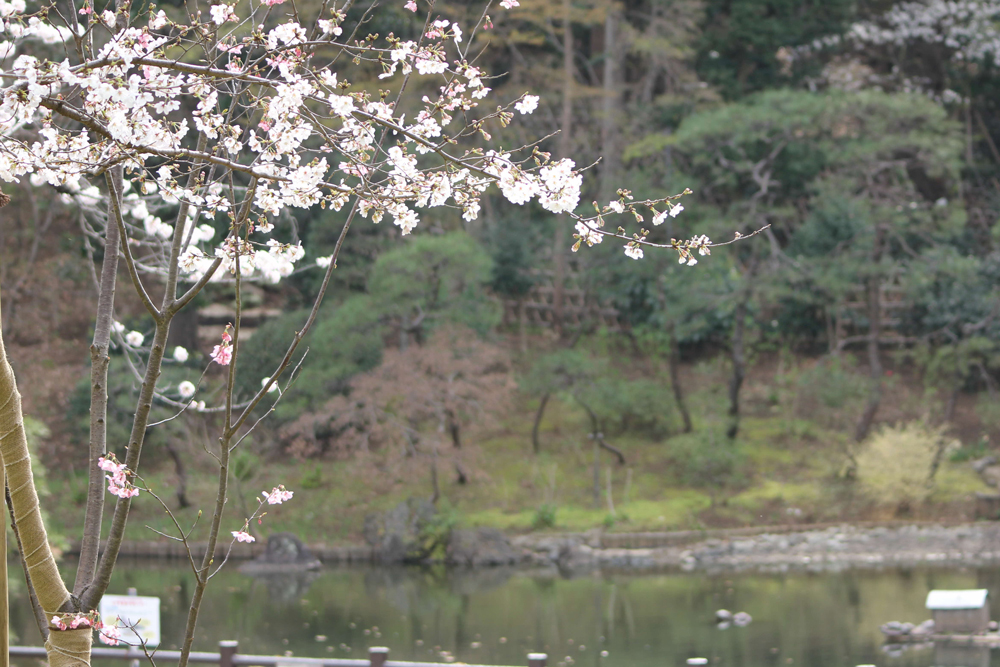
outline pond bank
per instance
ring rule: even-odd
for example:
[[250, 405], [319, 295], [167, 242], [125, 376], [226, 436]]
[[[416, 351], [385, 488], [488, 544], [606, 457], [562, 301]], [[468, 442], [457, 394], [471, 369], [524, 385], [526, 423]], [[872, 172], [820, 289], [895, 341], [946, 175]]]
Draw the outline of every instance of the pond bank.
[[[1000, 523], [979, 523], [948, 526], [938, 524], [900, 522], [879, 524], [810, 526], [793, 525], [721, 530], [644, 533], [606, 533], [600, 532], [521, 535], [510, 537], [510, 561], [537, 566], [555, 565], [566, 571], [577, 572], [595, 569], [646, 570], [678, 568], [686, 570], [744, 570], [833, 569], [927, 564], [944, 565], [979, 565], [1000, 562]], [[376, 551], [368, 545], [331, 545], [316, 543], [308, 545], [311, 553], [325, 563], [369, 563], [378, 561]], [[186, 549], [181, 543], [164, 541], [133, 541], [122, 544], [121, 556], [139, 558], [186, 558]], [[266, 543], [234, 544], [228, 557], [241, 560], [252, 559], [265, 554]], [[205, 553], [205, 543], [191, 543], [192, 555], [199, 558]], [[229, 544], [217, 550], [217, 558], [225, 557]], [[79, 553], [76, 543], [65, 552], [72, 555]]]
[[[752, 534], [747, 532], [711, 535], [699, 540], [685, 542], [679, 535], [674, 544], [629, 548], [638, 538], [621, 539], [623, 546], [614, 545], [615, 536], [605, 536], [599, 542], [579, 536], [520, 536], [511, 540], [514, 545], [530, 552], [533, 562], [555, 562], [567, 570], [607, 569], [648, 570], [675, 568], [686, 570], [734, 570], [785, 571], [795, 569], [825, 570], [864, 567], [908, 566], [925, 564], [974, 566], [1000, 562], [1000, 524], [977, 523], [952, 526], [925, 524], [867, 526], [842, 525], [810, 530], [795, 528], [766, 529]], [[665, 536], [648, 539], [667, 540]]]

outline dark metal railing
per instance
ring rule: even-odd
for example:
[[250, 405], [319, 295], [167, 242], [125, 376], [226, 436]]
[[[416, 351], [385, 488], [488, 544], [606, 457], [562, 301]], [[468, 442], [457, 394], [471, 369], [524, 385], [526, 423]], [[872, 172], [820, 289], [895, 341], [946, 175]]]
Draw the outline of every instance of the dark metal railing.
[[[238, 653], [238, 641], [219, 641], [219, 652], [190, 652], [189, 663], [214, 664], [220, 667], [252, 666], [267, 667], [341, 667], [455, 667], [447, 663], [437, 663], [388, 660], [389, 649], [385, 647], [370, 647], [368, 659], [307, 658], [303, 657], [250, 655]], [[94, 659], [141, 660], [146, 656], [141, 650], [135, 647], [120, 649], [93, 647], [91, 654]], [[9, 657], [47, 658], [44, 647], [32, 646], [13, 646], [9, 648]], [[155, 659], [168, 662], [179, 661], [181, 652], [174, 650], [155, 650]], [[527, 667], [546, 667], [547, 655], [543, 653], [529, 653], [527, 657]], [[482, 665], [467, 665], [463, 663], [463, 667], [499, 667]]]

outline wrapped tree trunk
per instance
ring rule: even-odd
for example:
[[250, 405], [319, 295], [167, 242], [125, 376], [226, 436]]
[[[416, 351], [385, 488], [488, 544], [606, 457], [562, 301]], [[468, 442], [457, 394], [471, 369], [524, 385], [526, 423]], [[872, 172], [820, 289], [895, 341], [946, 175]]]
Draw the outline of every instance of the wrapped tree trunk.
[[[48, 542], [46, 531], [42, 520], [31, 468], [31, 462], [24, 429], [20, 394], [0, 335], [0, 451], [8, 481], [15, 518], [23, 550], [21, 556], [27, 566], [31, 583], [47, 618], [60, 612], [74, 611], [70, 594], [62, 580]], [[45, 645], [50, 667], [89, 667], [93, 630], [89, 628], [50, 632]]]
[[3, 667], [7, 667], [9, 663], [9, 597], [7, 573], [7, 543], [6, 522], [0, 518], [0, 552], [3, 556], [0, 560], [0, 593], [0, 655]]

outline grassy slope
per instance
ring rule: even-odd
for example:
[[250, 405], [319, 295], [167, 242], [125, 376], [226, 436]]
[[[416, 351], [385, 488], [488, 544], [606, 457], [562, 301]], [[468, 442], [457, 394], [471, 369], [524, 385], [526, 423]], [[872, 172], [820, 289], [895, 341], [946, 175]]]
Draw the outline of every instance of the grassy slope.
[[[583, 411], [558, 400], [551, 401], [542, 424], [540, 455], [531, 453], [530, 430], [537, 402], [523, 396], [499, 428], [471, 436], [461, 451], [441, 451], [438, 467], [444, 506], [465, 526], [493, 526], [512, 531], [530, 531], [543, 505], [555, 506], [556, 529], [577, 531], [599, 527], [619, 531], [655, 530], [841, 520], [894, 518], [893, 507], [872, 506], [852, 484], [841, 479], [847, 437], [838, 420], [855, 412], [851, 400], [818, 410], [814, 419], [803, 418], [804, 382], [811, 382], [806, 364], [793, 373], [758, 372], [746, 388], [746, 415], [734, 449], [737, 465], [730, 475], [690, 479], [679, 467], [680, 454], [731, 447], [721, 440], [723, 407], [720, 378], [725, 365], [713, 361], [690, 369], [691, 405], [696, 432], [663, 439], [609, 433], [609, 441], [625, 453], [628, 464], [619, 467], [607, 453], [601, 453], [601, 505], [593, 505], [593, 452]], [[382, 452], [339, 461], [269, 461], [243, 492], [252, 506], [254, 493], [282, 482], [296, 493], [293, 503], [269, 509], [260, 533], [289, 529], [310, 541], [359, 542], [366, 513], [387, 509], [411, 496], [430, 496], [430, 458], [414, 460]], [[970, 519], [972, 493], [987, 489], [967, 464], [947, 460], [939, 471], [930, 501], [914, 508], [911, 518]], [[52, 472], [51, 516], [71, 540], [82, 522], [85, 479], [80, 473]], [[194, 508], [176, 512], [182, 526], [195, 524], [198, 507], [211, 511], [216, 483], [198, 462], [208, 462], [207, 455], [194, 449], [187, 492]], [[134, 504], [128, 535], [131, 539], [156, 539], [145, 525], [170, 533], [172, 525], [163, 510], [147, 497]], [[174, 475], [170, 465], [161, 462], [145, 479], [172, 508]], [[887, 416], [912, 414], [922, 403], [909, 404], [909, 382], [894, 385], [884, 411]], [[245, 515], [236, 485], [232, 485], [226, 530], [238, 530]], [[470, 483], [458, 486], [451, 461], [458, 460], [470, 473]], [[610, 516], [606, 494], [609, 469], [616, 516]], [[207, 515], [192, 535], [195, 540], [204, 535]]]

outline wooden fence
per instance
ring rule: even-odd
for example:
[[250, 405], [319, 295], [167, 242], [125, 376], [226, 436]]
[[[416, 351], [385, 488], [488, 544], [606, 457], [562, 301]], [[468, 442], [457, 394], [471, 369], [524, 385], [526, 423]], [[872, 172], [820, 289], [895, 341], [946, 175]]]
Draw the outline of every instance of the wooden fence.
[[[223, 667], [249, 666], [272, 667], [455, 667], [451, 664], [402, 661], [388, 661], [389, 648], [383, 647], [370, 647], [368, 659], [349, 659], [248, 655], [238, 653], [238, 641], [220, 641], [218, 652], [190, 652], [189, 663], [214, 664]], [[92, 658], [138, 661], [145, 659], [145, 654], [138, 648], [117, 649], [100, 647], [93, 647]], [[43, 659], [47, 657], [44, 647], [32, 646], [12, 646], [9, 650], [10, 657], [25, 657]], [[180, 651], [156, 650], [153, 656], [157, 661], [179, 662]], [[527, 658], [527, 667], [546, 667], [547, 655], [543, 653], [528, 653]], [[497, 667], [481, 665], [468, 665], [463, 662], [463, 667]]]
[[[187, 546], [177, 540], [124, 541], [120, 547], [119, 557], [146, 559], [147, 558], [188, 559], [188, 548], [195, 560], [200, 560], [207, 550], [207, 542], [189, 542]], [[306, 545], [311, 554], [324, 563], [368, 563], [375, 561], [375, 553], [372, 547], [367, 545], [330, 545], [323, 543], [314, 543]], [[220, 560], [228, 555], [231, 560], [245, 560], [257, 558], [266, 553], [266, 542], [258, 541], [253, 543], [240, 543], [232, 544], [221, 542], [216, 545], [215, 557]], [[80, 541], [72, 541], [63, 554], [78, 556], [81, 548]], [[101, 545], [102, 553], [107, 542], [102, 539]]]

